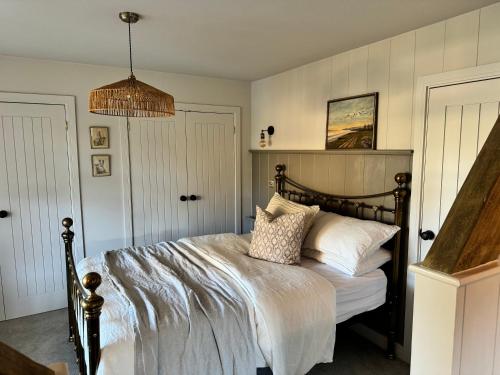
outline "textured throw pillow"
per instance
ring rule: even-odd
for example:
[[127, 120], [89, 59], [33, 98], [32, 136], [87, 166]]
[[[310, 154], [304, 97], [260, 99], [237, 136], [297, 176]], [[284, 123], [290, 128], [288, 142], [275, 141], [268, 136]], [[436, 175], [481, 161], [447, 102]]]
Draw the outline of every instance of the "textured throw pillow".
[[328, 254], [330, 259], [337, 264], [336, 268], [341, 269], [356, 270], [360, 267], [360, 263], [378, 250], [383, 244], [389, 240], [399, 231], [399, 227], [394, 225], [389, 225], [375, 221], [363, 220], [331, 213], [327, 213], [320, 216], [315, 222], [305, 240], [303, 246], [304, 249], [313, 249]]
[[305, 214], [305, 223], [304, 236], [307, 234], [312, 224], [315, 217], [320, 210], [319, 206], [308, 206], [287, 200], [277, 193], [275, 193], [271, 199], [266, 209], [266, 211], [270, 213], [275, 216], [279, 216], [285, 214], [304, 212]]
[[260, 259], [283, 264], [294, 264], [300, 262], [300, 255], [304, 229], [305, 218], [306, 214], [303, 211], [290, 214], [284, 214], [277, 217], [257, 206], [256, 209], [256, 219], [252, 238], [250, 246], [249, 256]]
[[324, 263], [342, 272], [351, 276], [360, 276], [373, 271], [379, 268], [392, 259], [391, 251], [381, 248], [361, 261], [353, 267], [350, 265], [345, 266], [345, 262], [340, 259], [335, 255], [322, 252], [317, 250], [309, 249], [302, 249], [302, 255], [316, 260], [319, 262]]

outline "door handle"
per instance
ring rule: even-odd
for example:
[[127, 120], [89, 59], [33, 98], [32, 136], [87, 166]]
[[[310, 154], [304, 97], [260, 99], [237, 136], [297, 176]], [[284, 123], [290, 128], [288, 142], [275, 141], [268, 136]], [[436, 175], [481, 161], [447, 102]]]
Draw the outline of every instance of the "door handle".
[[195, 201], [199, 198], [195, 195], [193, 194], [192, 195], [191, 194], [189, 198], [191, 201]]
[[187, 201], [188, 197], [187, 199], [187, 196], [183, 195], [180, 196], [180, 201], [184, 201], [183, 202]]
[[9, 215], [8, 211], [4, 210], [0, 210], [0, 218], [5, 218]]
[[433, 231], [429, 230], [424, 231], [420, 230], [419, 235], [423, 240], [433, 240], [435, 237], [435, 235]]

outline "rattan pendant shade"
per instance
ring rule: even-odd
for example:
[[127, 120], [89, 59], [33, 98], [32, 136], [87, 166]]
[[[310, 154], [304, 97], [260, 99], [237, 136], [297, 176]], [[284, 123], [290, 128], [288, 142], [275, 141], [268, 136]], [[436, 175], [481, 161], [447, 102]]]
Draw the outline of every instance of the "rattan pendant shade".
[[133, 75], [126, 79], [92, 90], [89, 96], [89, 111], [97, 114], [115, 116], [140, 117], [166, 117], [175, 115], [174, 99], [172, 95], [166, 93], [138, 80]]
[[88, 110], [93, 113], [112, 116], [139, 117], [167, 117], [175, 115], [175, 109], [173, 96], [136, 79], [133, 73], [132, 64], [131, 39], [130, 24], [138, 21], [139, 15], [135, 13], [127, 12], [121, 12], [120, 19], [128, 24], [129, 30], [130, 75], [128, 79], [123, 80], [94, 89], [90, 92], [89, 97]]

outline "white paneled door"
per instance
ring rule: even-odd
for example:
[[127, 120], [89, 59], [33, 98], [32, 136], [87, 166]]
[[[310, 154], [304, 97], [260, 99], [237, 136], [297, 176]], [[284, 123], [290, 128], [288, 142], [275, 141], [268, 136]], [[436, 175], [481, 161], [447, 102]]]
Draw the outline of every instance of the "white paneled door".
[[163, 119], [131, 119], [129, 132], [132, 214], [133, 232], [133, 239], [134, 245], [145, 245], [178, 238], [184, 233], [187, 227], [187, 213], [180, 204], [179, 196], [186, 192], [186, 163], [185, 116], [183, 112], [178, 112], [175, 117]]
[[475, 160], [499, 115], [500, 89], [500, 78], [492, 79], [435, 88], [431, 89], [428, 98], [428, 107], [425, 138], [420, 236], [420, 259], [424, 259], [432, 244], [432, 239], [439, 231], [457, 195]]
[[235, 223], [236, 219], [235, 204], [236, 190], [235, 137], [233, 114], [226, 114], [186, 112], [186, 123], [187, 191], [189, 195], [187, 202], [188, 218], [187, 235], [192, 236], [213, 233], [236, 232]]
[[232, 232], [236, 231], [236, 222], [239, 218], [236, 212], [237, 185], [236, 180], [236, 142], [234, 114], [219, 113], [187, 112], [177, 110], [175, 117], [164, 119], [131, 119], [129, 135], [131, 177], [132, 225], [133, 245], [145, 245], [163, 241], [176, 240], [183, 237], [213, 233]]
[[0, 225], [0, 266], [3, 301], [3, 318], [8, 319], [66, 307], [65, 268], [63, 246], [60, 236], [62, 218], [73, 215], [70, 176], [70, 153], [65, 109], [65, 105], [43, 104], [13, 103], [0, 102], [0, 208], [1, 212]]

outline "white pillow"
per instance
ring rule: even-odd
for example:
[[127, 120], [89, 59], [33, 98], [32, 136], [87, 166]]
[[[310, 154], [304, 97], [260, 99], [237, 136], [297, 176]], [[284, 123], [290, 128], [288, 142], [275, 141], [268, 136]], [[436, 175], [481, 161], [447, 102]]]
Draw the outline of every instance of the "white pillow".
[[335, 262], [338, 262], [338, 268], [356, 270], [360, 267], [359, 263], [377, 251], [382, 245], [393, 237], [398, 232], [400, 228], [394, 225], [389, 225], [374, 221], [357, 219], [332, 213], [327, 213], [320, 215], [315, 221], [304, 241], [303, 248], [316, 250], [334, 256]]
[[333, 254], [328, 254], [317, 250], [307, 249], [302, 249], [302, 255], [308, 257], [312, 258], [320, 262], [331, 266], [351, 276], [360, 276], [373, 271], [379, 268], [392, 259], [391, 251], [381, 248], [371, 255], [361, 261], [354, 267], [346, 266], [344, 261], [340, 260]]
[[318, 213], [320, 209], [318, 205], [312, 206], [308, 206], [293, 202], [284, 198], [276, 192], [269, 202], [266, 211], [277, 217], [284, 214], [291, 214], [301, 212], [305, 212], [305, 221], [304, 236], [307, 234], [312, 224], [315, 217]]

